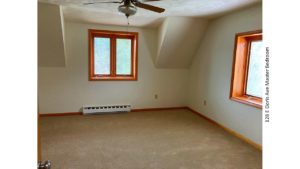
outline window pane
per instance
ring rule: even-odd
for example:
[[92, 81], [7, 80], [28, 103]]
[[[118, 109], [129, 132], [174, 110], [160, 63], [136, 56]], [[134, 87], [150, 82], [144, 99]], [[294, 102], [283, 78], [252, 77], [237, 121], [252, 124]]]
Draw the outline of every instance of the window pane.
[[117, 60], [116, 67], [116, 74], [123, 75], [130, 75], [131, 73], [131, 40], [129, 39], [117, 39], [117, 50], [116, 55]]
[[254, 41], [251, 43], [250, 56], [249, 67], [248, 72], [247, 87], [246, 94], [253, 96], [256, 96], [261, 98], [263, 93], [263, 68], [263, 45], [262, 41]]
[[99, 74], [108, 75], [110, 74], [110, 39], [108, 38], [101, 38], [95, 37], [94, 40], [94, 68], [95, 74]]

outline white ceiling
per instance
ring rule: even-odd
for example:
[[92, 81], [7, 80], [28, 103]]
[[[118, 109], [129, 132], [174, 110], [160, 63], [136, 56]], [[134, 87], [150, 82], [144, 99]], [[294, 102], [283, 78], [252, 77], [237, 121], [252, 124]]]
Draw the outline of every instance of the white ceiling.
[[[129, 18], [130, 24], [134, 26], [142, 26], [157, 27], [166, 17], [173, 16], [186, 16], [191, 17], [212, 18], [223, 14], [227, 12], [248, 6], [262, 1], [260, 0], [160, 0], [162, 1], [150, 2], [146, 2], [146, 3], [160, 7], [164, 8], [167, 10], [161, 14], [138, 8], [137, 14]], [[127, 23], [126, 17], [122, 14], [118, 12], [117, 8], [119, 4], [107, 4], [107, 3], [88, 5], [83, 5], [84, 2], [89, 2], [114, 1], [116, 0], [39, 0], [39, 2], [51, 3], [52, 4], [63, 5], [63, 13], [66, 20], [69, 20], [83, 22], [104, 24], [113, 25], [126, 25]]]

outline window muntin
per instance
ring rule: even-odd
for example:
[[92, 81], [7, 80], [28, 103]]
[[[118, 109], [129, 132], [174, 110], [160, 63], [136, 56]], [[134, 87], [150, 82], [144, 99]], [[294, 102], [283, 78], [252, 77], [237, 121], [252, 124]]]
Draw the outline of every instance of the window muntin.
[[263, 57], [262, 52], [263, 48], [262, 41], [262, 31], [255, 31], [251, 32], [240, 33], [236, 34], [234, 55], [232, 77], [230, 99], [260, 108], [262, 108], [262, 100], [261, 95], [262, 97], [263, 75]]
[[89, 30], [89, 79], [92, 80], [137, 80], [137, 53], [138, 33], [134, 32], [127, 32], [95, 30]]

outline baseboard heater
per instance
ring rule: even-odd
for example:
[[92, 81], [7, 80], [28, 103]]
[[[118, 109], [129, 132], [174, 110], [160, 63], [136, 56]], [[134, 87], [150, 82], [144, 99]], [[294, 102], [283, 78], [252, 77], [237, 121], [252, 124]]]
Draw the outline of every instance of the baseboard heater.
[[130, 112], [131, 110], [131, 105], [126, 104], [122, 105], [123, 104], [119, 105], [108, 105], [92, 106], [83, 106], [83, 113], [84, 115], [99, 114], [117, 113], [124, 112]]

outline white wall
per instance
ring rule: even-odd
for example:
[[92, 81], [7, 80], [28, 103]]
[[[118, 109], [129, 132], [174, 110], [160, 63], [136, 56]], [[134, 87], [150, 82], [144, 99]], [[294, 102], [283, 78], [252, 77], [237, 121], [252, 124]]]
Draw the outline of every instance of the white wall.
[[[129, 31], [139, 31], [138, 60], [138, 81], [88, 81], [88, 29], [100, 29], [126, 31], [126, 27], [108, 26], [81, 24], [79, 23], [65, 22], [65, 28], [67, 63], [66, 67], [39, 67], [39, 88], [38, 92], [39, 96], [39, 112], [44, 113], [52, 113], [75, 112], [80, 111], [82, 105], [127, 103], [132, 104], [133, 108], [169, 107], [182, 106], [186, 105], [187, 97], [188, 69], [159, 69], [155, 68], [151, 57], [156, 54], [157, 42], [157, 30], [134, 28], [129, 28]], [[154, 94], [158, 94], [158, 100], [154, 99]]]
[[[231, 82], [231, 77], [234, 43], [235, 33], [262, 29], [262, 5], [258, 5], [241, 11], [235, 12], [217, 19], [210, 22], [204, 37], [200, 45], [198, 52], [193, 61], [190, 74], [189, 91], [189, 100], [188, 105], [197, 111], [225, 126], [241, 134], [259, 144], [262, 144], [262, 116], [261, 109], [256, 108], [233, 101], [229, 99], [229, 95]], [[207, 100], [207, 106], [203, 105], [203, 100]]]

